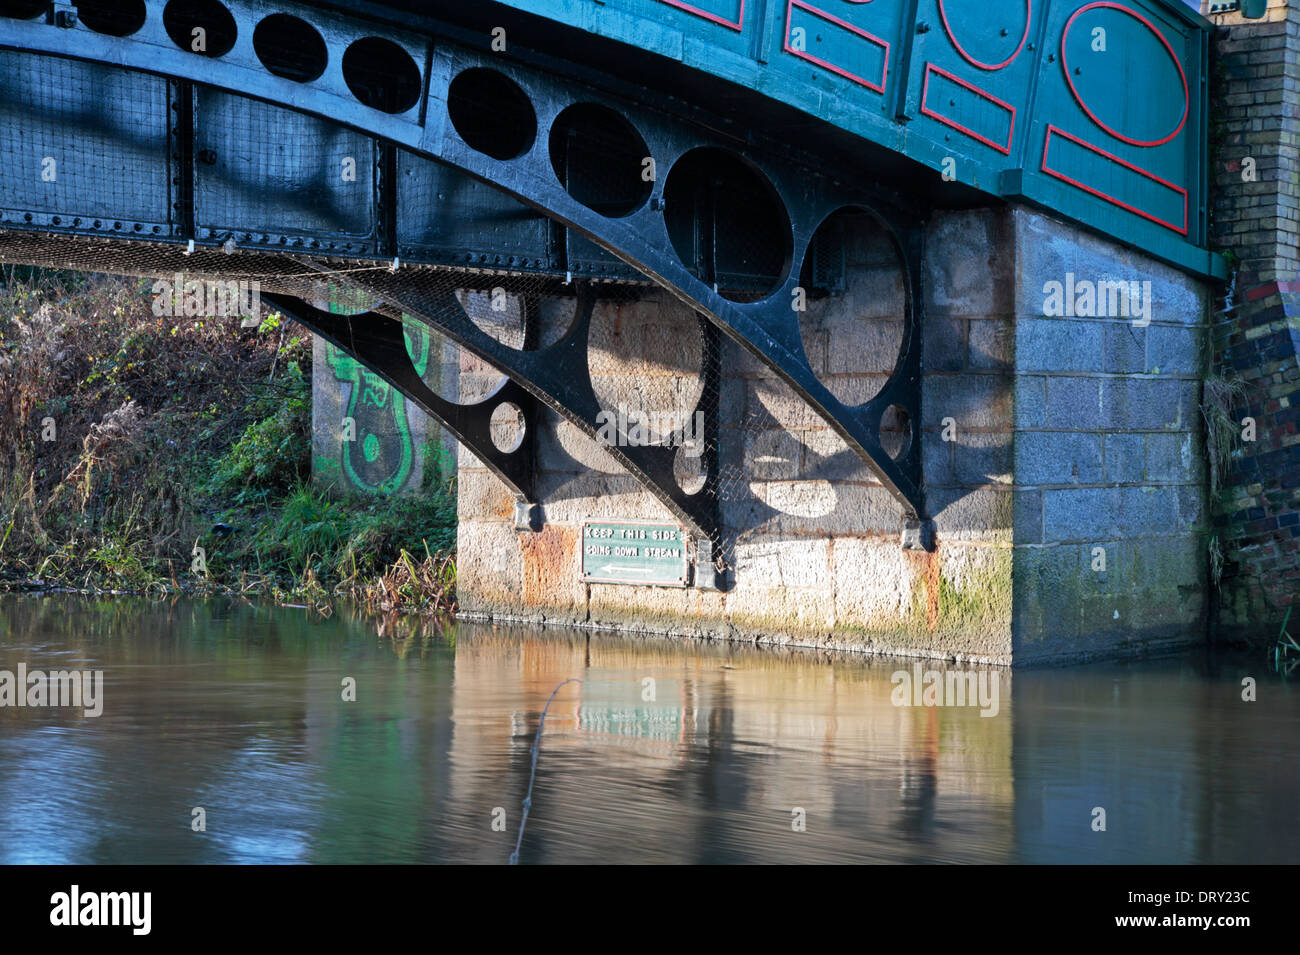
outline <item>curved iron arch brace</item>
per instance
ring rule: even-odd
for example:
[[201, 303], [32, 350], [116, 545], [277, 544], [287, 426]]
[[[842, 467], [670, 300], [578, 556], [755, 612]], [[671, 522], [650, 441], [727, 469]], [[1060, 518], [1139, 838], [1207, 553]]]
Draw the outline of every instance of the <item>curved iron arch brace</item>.
[[[165, 76], [179, 76], [345, 125], [461, 170], [583, 234], [688, 303], [784, 378], [864, 460], [913, 520], [924, 517], [924, 492], [920, 469], [921, 229], [914, 212], [898, 208], [893, 200], [848, 187], [774, 152], [756, 157], [756, 150], [708, 129], [615, 98], [572, 81], [486, 53], [430, 37], [390, 31], [425, 68], [421, 100], [405, 114], [390, 116], [361, 105], [336, 81], [305, 85], [273, 76], [255, 63], [228, 53], [229, 62], [196, 56], [157, 39], [108, 38], [81, 30], [63, 30], [34, 23], [0, 20], [0, 47], [99, 61]], [[742, 306], [726, 299], [690, 273], [672, 252], [662, 210], [663, 180], [656, 181], [649, 203], [623, 219], [608, 219], [572, 199], [551, 172], [547, 151], [550, 125], [563, 108], [577, 102], [596, 102], [623, 111], [638, 129], [658, 163], [670, 164], [692, 147], [717, 146], [739, 154], [764, 172], [784, 201], [792, 223], [791, 264], [783, 283], [764, 300]], [[905, 258], [908, 297], [904, 342], [895, 370], [877, 396], [859, 407], [841, 403], [812, 373], [800, 341], [798, 322], [788, 304], [815, 228], [830, 213], [847, 205], [873, 209], [887, 225]], [[498, 160], [472, 150], [451, 127], [446, 110], [447, 89], [454, 74], [471, 67], [489, 67], [514, 79], [530, 96], [539, 122], [533, 147], [516, 159]], [[906, 453], [896, 461], [883, 450], [879, 438], [880, 415], [893, 403], [907, 409], [913, 434]], [[688, 511], [675, 499], [669, 506], [701, 530], [712, 525], [699, 513], [703, 495], [695, 495]], [[250, 26], [256, 13], [242, 0], [226, 4], [238, 21]], [[334, 42], [376, 31], [334, 26], [326, 33]], [[644, 475], [671, 475], [671, 462], [647, 460]], [[627, 466], [634, 466], [624, 453], [667, 449], [608, 449]], [[316, 8], [296, 7], [309, 22]], [[674, 484], [651, 487], [663, 501], [663, 491]]]
[[[529, 504], [537, 504], [532, 446], [539, 420], [537, 399], [507, 376], [488, 397], [469, 405], [448, 401], [428, 387], [412, 365], [405, 344], [402, 322], [383, 314], [342, 315], [324, 311], [300, 299], [277, 293], [264, 292], [261, 297], [282, 313], [338, 347], [386, 381], [440, 423], [521, 498]], [[524, 416], [524, 441], [512, 451], [503, 451], [493, 442], [490, 429], [492, 413], [503, 404], [514, 404]]]
[[[497, 160], [474, 151], [443, 119], [426, 124], [420, 151], [501, 190], [586, 236], [681, 298], [783, 378], [857, 453], [899, 502], [910, 522], [926, 518], [921, 465], [921, 394], [923, 218], [913, 209], [900, 208], [894, 200], [837, 183], [816, 171], [705, 131], [685, 128], [686, 124], [575, 84], [488, 56], [455, 50], [444, 61], [459, 66], [447, 74], [485, 66], [509, 76], [528, 93], [538, 116], [538, 133], [532, 149], [513, 160]], [[694, 147], [717, 146], [739, 156], [768, 177], [791, 219], [790, 260], [784, 280], [763, 300], [745, 305], [727, 299], [688, 271], [673, 251], [662, 210], [664, 178], [658, 180], [646, 205], [624, 218], [609, 219], [571, 199], [552, 173], [546, 151], [550, 124], [569, 104], [592, 101], [620, 111], [632, 121], [657, 160], [668, 166]], [[879, 392], [863, 405], [850, 406], [841, 401], [813, 374], [803, 347], [798, 317], [789, 305], [813, 237], [821, 223], [837, 210], [855, 207], [870, 211], [883, 226], [904, 265], [904, 338], [894, 370]], [[894, 404], [906, 409], [913, 433], [902, 454], [895, 460], [881, 447], [880, 418]], [[428, 105], [446, 107], [430, 90]]]
[[[589, 329], [596, 297], [588, 283], [576, 281], [577, 300], [573, 322], [558, 341], [540, 350], [522, 351], [500, 343], [474, 323], [452, 291], [419, 296], [403, 284], [401, 274], [380, 273], [369, 279], [353, 277], [349, 280], [383, 300], [382, 310], [350, 316], [350, 328], [362, 329], [371, 321], [395, 321], [384, 313], [389, 310], [410, 315], [502, 371], [512, 379], [512, 385], [556, 411], [589, 437], [598, 438], [598, 417], [604, 409], [595, 393], [588, 362]], [[662, 504], [700, 536], [715, 542], [719, 533], [716, 502], [717, 474], [716, 441], [709, 441], [704, 452], [705, 483], [695, 494], [684, 491], [676, 479], [673, 465], [678, 449], [661, 445], [626, 446], [601, 443], [601, 447], [647, 487]], [[342, 318], [302, 302], [290, 306], [304, 316], [304, 324], [318, 323], [330, 329], [329, 321]], [[377, 359], [405, 366], [411, 365], [399, 338]], [[708, 420], [716, 413], [711, 404], [718, 389], [706, 387], [698, 408]], [[271, 294], [263, 297], [275, 302], [281, 297]], [[420, 381], [411, 368], [412, 385]], [[506, 399], [492, 398], [492, 407]], [[340, 329], [336, 324], [331, 330], [336, 335]], [[394, 332], [400, 336], [400, 322]]]

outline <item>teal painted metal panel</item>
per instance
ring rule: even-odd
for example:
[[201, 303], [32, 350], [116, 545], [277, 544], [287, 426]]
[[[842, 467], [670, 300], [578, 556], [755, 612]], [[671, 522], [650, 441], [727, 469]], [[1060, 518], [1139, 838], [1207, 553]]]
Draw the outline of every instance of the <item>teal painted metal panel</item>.
[[1197, 246], [1204, 238], [1204, 197], [1201, 185], [1204, 161], [1202, 32], [1162, 5], [1123, 4], [1107, 0], [1082, 4], [1056, 5], [1047, 12], [1048, 56], [1040, 60], [1039, 84], [1025, 152], [1025, 190], [1041, 203], [1083, 221], [1114, 226], [1114, 234], [1143, 246], [1145, 234], [1155, 234], [1157, 245], [1184, 240]]
[[1172, 0], [649, 0], [503, 0], [507, 5], [653, 52], [677, 63], [753, 89], [899, 153], [983, 191], [1029, 202], [1104, 232], [1191, 271], [1223, 275], [1224, 262], [1206, 250], [1206, 80], [1209, 22]]

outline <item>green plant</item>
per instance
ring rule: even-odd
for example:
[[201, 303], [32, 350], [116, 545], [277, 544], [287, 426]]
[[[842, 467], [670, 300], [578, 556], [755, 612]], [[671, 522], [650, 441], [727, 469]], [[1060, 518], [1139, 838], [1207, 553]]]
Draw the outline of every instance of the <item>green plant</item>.
[[[0, 290], [0, 576], [10, 584], [33, 580], [90, 590], [263, 594], [325, 607], [333, 596], [355, 598], [376, 610], [444, 611], [454, 602], [456, 518], [455, 483], [431, 466], [423, 494], [408, 498], [349, 497], [309, 485], [311, 336], [289, 336], [279, 315], [271, 315], [253, 335], [235, 322], [154, 317], [148, 280], [8, 270]], [[188, 573], [196, 540], [205, 550], [206, 574]], [[57, 423], [57, 441], [42, 440], [42, 421], [49, 416]]]
[[314, 558], [327, 560], [338, 553], [351, 530], [351, 517], [340, 504], [324, 498], [304, 484], [294, 490], [283, 504], [274, 531], [276, 540], [282, 545], [295, 563], [306, 568]]
[[303, 378], [291, 376], [282, 380], [277, 402], [263, 397], [258, 404], [273, 406], [253, 409], [270, 413], [248, 424], [227, 453], [218, 460], [205, 487], [212, 493], [234, 493], [238, 502], [264, 498], [268, 492], [285, 492], [305, 479], [310, 469], [311, 449], [309, 387]]

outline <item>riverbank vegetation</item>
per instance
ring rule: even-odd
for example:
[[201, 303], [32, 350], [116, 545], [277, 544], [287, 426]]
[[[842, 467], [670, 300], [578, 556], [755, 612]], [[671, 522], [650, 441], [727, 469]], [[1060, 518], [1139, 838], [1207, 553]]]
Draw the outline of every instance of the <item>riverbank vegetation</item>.
[[392, 499], [350, 496], [311, 486], [311, 335], [265, 311], [257, 325], [242, 328], [240, 318], [178, 318], [154, 315], [149, 280], [5, 268], [0, 295], [0, 588], [58, 587], [95, 592], [262, 594], [322, 606], [334, 597], [354, 598], [376, 611], [444, 611], [454, 606], [455, 489], [431, 468], [421, 495]]

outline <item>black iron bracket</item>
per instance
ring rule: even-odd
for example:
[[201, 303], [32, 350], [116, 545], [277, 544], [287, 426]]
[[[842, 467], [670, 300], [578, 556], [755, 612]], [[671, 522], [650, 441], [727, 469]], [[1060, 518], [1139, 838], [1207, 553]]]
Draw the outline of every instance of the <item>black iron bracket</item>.
[[[343, 315], [322, 310], [300, 299], [276, 293], [263, 293], [262, 298], [277, 310], [338, 347], [386, 381], [433, 418], [490, 469], [527, 505], [537, 504], [534, 463], [531, 445], [539, 422], [538, 403], [534, 396], [507, 377], [491, 395], [475, 403], [463, 404], [447, 400], [430, 388], [416, 371], [407, 352], [401, 320], [373, 312], [356, 315]], [[516, 448], [506, 451], [495, 445], [491, 433], [491, 415], [502, 405], [514, 405], [523, 416], [523, 439]]]
[[[454, 37], [395, 30], [391, 35], [424, 70], [420, 100], [404, 113], [391, 115], [365, 105], [332, 80], [306, 84], [276, 77], [250, 59], [201, 57], [150, 38], [152, 34], [121, 38], [0, 19], [0, 46], [113, 64], [223, 89], [354, 128], [387, 144], [445, 164], [494, 187], [593, 242], [679, 297], [779, 375], [836, 431], [901, 505], [905, 520], [926, 518], [921, 462], [922, 230], [916, 210], [855, 181], [842, 181], [757, 135], [743, 142], [718, 132], [718, 126], [665, 111], [511, 58], [460, 44]], [[668, 170], [687, 152], [704, 146], [727, 151], [763, 173], [789, 216], [791, 241], [786, 273], [765, 298], [750, 302], [731, 301], [675, 254], [665, 218], [664, 179], [655, 182], [645, 205], [621, 218], [606, 217], [569, 194], [552, 169], [547, 146], [553, 122], [567, 107], [580, 103], [601, 104], [620, 113], [637, 129], [660, 168]], [[906, 294], [904, 342], [890, 376], [877, 396], [859, 406], [842, 403], [812, 371], [802, 345], [797, 314], [789, 307], [814, 235], [829, 215], [846, 208], [867, 209], [882, 222], [904, 265]], [[520, 352], [495, 341], [471, 322], [450, 292], [438, 300], [410, 302], [399, 273], [385, 284], [384, 302], [400, 302], [402, 311], [427, 322], [507, 373], [523, 388], [590, 434], [599, 410], [585, 362], [590, 300], [562, 341], [534, 352]], [[513, 82], [530, 102], [538, 124], [531, 146], [519, 155], [502, 159], [477, 150], [458, 133], [446, 109], [452, 79], [476, 68], [492, 70]], [[716, 474], [693, 496], [682, 491], [674, 477], [673, 449], [653, 446], [606, 448], [680, 518], [706, 537], [716, 537]], [[910, 432], [903, 449], [891, 456], [881, 444], [881, 420], [895, 404], [906, 411]], [[336, 20], [330, 28], [330, 41], [341, 47], [374, 28], [369, 22]], [[249, 0], [231, 0], [226, 8], [250, 32], [263, 11]]]
[[[398, 272], [374, 271], [347, 278], [382, 302], [380, 311], [351, 316], [351, 328], [360, 328], [373, 318], [404, 314], [420, 321], [508, 375], [514, 388], [521, 389], [565, 418], [592, 439], [634, 476], [671, 512], [701, 538], [716, 540], [718, 534], [717, 495], [717, 442], [705, 440], [703, 452], [704, 485], [692, 493], [683, 489], [676, 476], [673, 459], [682, 450], [672, 444], [640, 445], [600, 442], [599, 417], [605, 409], [596, 395], [589, 368], [589, 330], [597, 294], [587, 282], [575, 282], [576, 306], [572, 324], [558, 341], [534, 351], [515, 349], [498, 341], [473, 322], [452, 290], [421, 294]], [[697, 411], [716, 420], [716, 409], [709, 410], [718, 390], [716, 380], [709, 381], [706, 360], [704, 393]], [[340, 317], [316, 309], [304, 316], [306, 325]], [[396, 361], [398, 356], [391, 346], [384, 356], [373, 351], [368, 357], [378, 361]], [[263, 295], [268, 301], [279, 302], [280, 296]], [[505, 399], [496, 400], [487, 414]], [[477, 456], [479, 449], [466, 442]], [[404, 383], [392, 381], [402, 391]]]

